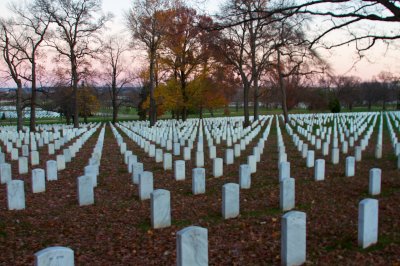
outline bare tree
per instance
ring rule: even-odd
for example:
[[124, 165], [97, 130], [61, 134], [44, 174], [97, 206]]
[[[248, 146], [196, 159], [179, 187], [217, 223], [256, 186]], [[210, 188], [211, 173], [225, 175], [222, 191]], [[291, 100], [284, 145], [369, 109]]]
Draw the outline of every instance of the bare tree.
[[[291, 1], [277, 0], [275, 4], [269, 8], [263, 10], [263, 19], [267, 22], [273, 22], [288, 18], [306, 14], [315, 17], [323, 18], [324, 23], [315, 34], [309, 36], [309, 44], [312, 46], [322, 41], [329, 35], [338, 30], [344, 30], [349, 33], [346, 39], [335, 39], [335, 42], [325, 45], [328, 48], [339, 46], [354, 42], [358, 51], [362, 52], [367, 50], [373, 46], [379, 41], [388, 41], [395, 40], [400, 38], [400, 34], [397, 28], [400, 21], [400, 8], [398, 1], [386, 0], [369, 0], [365, 1], [343, 0], [295, 0]], [[240, 22], [254, 20], [254, 18], [246, 18]], [[258, 9], [253, 12], [259, 12]]]
[[134, 0], [132, 8], [127, 15], [128, 28], [130, 29], [134, 43], [143, 43], [146, 49], [149, 62], [149, 84], [150, 106], [149, 118], [151, 127], [155, 124], [157, 116], [156, 104], [154, 96], [154, 91], [156, 87], [156, 75], [157, 55], [161, 47], [162, 41], [166, 28], [170, 22], [164, 11], [168, 8], [169, 1], [157, 0]]
[[73, 89], [73, 109], [74, 127], [79, 127], [79, 113], [77, 91], [82, 72], [83, 65], [87, 57], [93, 57], [98, 52], [100, 41], [97, 35], [111, 17], [111, 15], [106, 15], [102, 13], [101, 8], [102, 0], [96, 0], [36, 0], [37, 4], [44, 13], [49, 15], [51, 19], [57, 26], [52, 38], [48, 41], [48, 45], [54, 48], [59, 53], [60, 57], [67, 58], [70, 64], [71, 81], [71, 85]]
[[254, 119], [258, 119], [259, 111], [259, 99], [260, 95], [259, 86], [259, 80], [271, 63], [271, 53], [272, 55], [270, 28], [263, 18], [263, 14], [258, 12], [266, 8], [268, 1], [261, 0], [237, 1], [231, 0], [222, 9], [219, 23], [223, 29], [220, 40], [217, 44], [218, 53], [224, 56], [227, 63], [235, 67], [236, 72], [241, 78], [243, 86], [244, 113], [245, 119], [245, 125], [249, 125], [249, 95], [250, 89], [253, 89]]
[[278, 21], [274, 24], [278, 31], [277, 36], [276, 34], [274, 48], [276, 52], [276, 62], [275, 67], [279, 86], [282, 96], [282, 106], [285, 122], [286, 124], [288, 121], [288, 116], [287, 91], [288, 79], [294, 76], [305, 76], [318, 73], [322, 73], [329, 68], [323, 61], [316, 52], [307, 45], [302, 27], [303, 19], [297, 20], [286, 19]]
[[39, 51], [38, 50], [45, 38], [45, 36], [50, 24], [50, 17], [42, 12], [35, 4], [25, 2], [21, 5], [19, 5], [14, 1], [9, 8], [14, 13], [16, 18], [14, 22], [22, 33], [21, 38], [15, 39], [15, 48], [19, 50], [22, 55], [21, 59], [29, 62], [30, 73], [22, 76], [25, 80], [31, 83], [30, 112], [30, 130], [34, 132], [36, 127], [37, 83], [37, 60]]
[[101, 60], [105, 65], [105, 74], [107, 87], [109, 95], [111, 99], [112, 106], [113, 112], [112, 119], [112, 123], [116, 123], [118, 118], [118, 114], [119, 108], [124, 101], [121, 98], [121, 94], [127, 85], [131, 84], [133, 80], [133, 75], [129, 71], [123, 56], [130, 48], [125, 44], [128, 43], [125, 38], [123, 38], [116, 36], [109, 36], [106, 41], [104, 45], [103, 56]]
[[348, 107], [350, 111], [352, 111], [354, 104], [360, 97], [361, 96], [357, 90], [359, 87], [360, 83], [360, 79], [354, 76], [338, 76], [334, 78], [334, 81], [336, 85], [337, 97], [341, 103], [341, 105], [344, 104]]
[[16, 92], [16, 101], [17, 123], [17, 130], [19, 131], [23, 129], [23, 116], [22, 112], [23, 108], [22, 103], [22, 81], [21, 74], [23, 71], [22, 67], [23, 67], [24, 60], [21, 59], [23, 55], [22, 54], [20, 49], [16, 49], [16, 44], [15, 40], [22, 38], [22, 33], [12, 26], [15, 24], [10, 20], [8, 21], [0, 20], [0, 48], [2, 52], [2, 56], [6, 64], [8, 69], [7, 74], [7, 78], [12, 79], [15, 83], [17, 87]]

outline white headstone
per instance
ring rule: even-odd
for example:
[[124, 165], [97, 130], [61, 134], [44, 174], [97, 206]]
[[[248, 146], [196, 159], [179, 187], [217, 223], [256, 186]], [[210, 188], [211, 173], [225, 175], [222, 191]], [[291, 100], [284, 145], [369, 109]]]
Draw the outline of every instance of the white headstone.
[[256, 173], [257, 168], [256, 159], [254, 155], [249, 155], [247, 158], [247, 163], [250, 167], [250, 169], [252, 174], [255, 173]]
[[170, 193], [168, 190], [160, 189], [156, 189], [158, 190], [154, 190], [151, 194], [151, 220], [152, 228], [163, 228], [171, 226], [171, 216], [170, 197]]
[[11, 160], [15, 161], [18, 160], [19, 156], [18, 154], [18, 150], [17, 148], [13, 148], [11, 151]]
[[58, 179], [57, 166], [57, 162], [53, 160], [50, 160], [46, 162], [46, 173], [47, 181], [51, 181], [56, 180]]
[[128, 158], [128, 172], [131, 173], [132, 173], [133, 169], [133, 165], [137, 163], [138, 162], [137, 160], [137, 156], [132, 154], [133, 155], [129, 155]]
[[161, 149], [156, 149], [156, 154], [155, 159], [156, 163], [160, 163], [163, 162], [163, 150]]
[[163, 166], [164, 170], [172, 170], [172, 154], [170, 153], [164, 153], [163, 162]]
[[348, 177], [353, 177], [355, 174], [355, 158], [351, 156], [350, 156], [346, 158], [345, 172], [345, 176]]
[[66, 164], [67, 163], [72, 161], [72, 158], [70, 148], [67, 148], [63, 150], [63, 154], [65, 159]]
[[314, 176], [314, 180], [317, 181], [321, 181], [325, 179], [325, 160], [323, 159], [318, 159], [315, 161]]
[[133, 165], [132, 182], [135, 184], [139, 184], [139, 178], [140, 174], [144, 171], [143, 163], [137, 163]]
[[355, 159], [358, 163], [359, 162], [362, 160], [362, 150], [361, 146], [356, 146], [355, 149]]
[[22, 145], [22, 156], [27, 157], [29, 156], [29, 146], [27, 145]]
[[339, 163], [339, 148], [333, 148], [332, 151], [332, 155], [331, 159], [333, 165], [334, 163], [334, 165]]
[[208, 266], [208, 233], [206, 228], [195, 226], [191, 226], [183, 229], [177, 232], [177, 266]]
[[189, 147], [184, 147], [184, 155], [183, 153], [184, 160], [188, 161], [191, 160], [191, 148]]
[[28, 158], [26, 157], [20, 157], [18, 160], [18, 164], [19, 174], [27, 174], [28, 172]]
[[20, 210], [25, 209], [25, 196], [24, 185], [24, 181], [20, 180], [10, 180], [12, 181], [7, 182], [7, 193], [8, 209], [11, 210]]
[[180, 180], [185, 180], [185, 161], [183, 160], [176, 160], [174, 166], [174, 174], [175, 180], [179, 181]]
[[363, 248], [366, 248], [378, 242], [378, 200], [374, 199], [365, 199], [360, 201], [359, 205], [358, 222], [358, 245]]
[[240, 188], [245, 189], [250, 189], [251, 185], [251, 170], [249, 165], [245, 164], [241, 165], [240, 164], [239, 175], [239, 182]]
[[284, 211], [290, 210], [294, 208], [295, 206], [295, 179], [293, 178], [286, 178], [280, 181], [280, 208]]
[[139, 176], [139, 196], [140, 200], [143, 200], [150, 199], [151, 195], [151, 194], [153, 191], [153, 173], [148, 171], [143, 171]]
[[196, 166], [197, 168], [201, 168], [204, 167], [204, 152], [202, 151], [197, 151], [196, 154]]
[[63, 154], [58, 155], [56, 156], [57, 168], [58, 171], [63, 170], [66, 168], [66, 164], [65, 159]]
[[206, 186], [205, 179], [205, 169], [203, 168], [195, 168], [193, 169], [192, 170], [192, 192], [194, 195], [201, 194], [205, 193], [205, 184]]
[[290, 178], [290, 163], [286, 161], [279, 163], [279, 181], [280, 181], [286, 178]]
[[216, 158], [216, 147], [214, 146], [210, 146], [209, 149], [209, 158], [212, 159]]
[[224, 185], [223, 184], [222, 197], [222, 215], [224, 219], [234, 218], [238, 216], [239, 214], [240, 209], [239, 204], [240, 206], [239, 193], [240, 189], [238, 184], [233, 183], [229, 183]]
[[53, 143], [50, 143], [48, 146], [48, 154], [51, 155], [55, 154], [55, 148]]
[[289, 266], [296, 265], [303, 265], [306, 261], [306, 214], [303, 212], [295, 211], [291, 211], [282, 216], [281, 241], [281, 265]]
[[306, 165], [309, 169], [310, 168], [314, 167], [315, 153], [313, 150], [308, 150], [307, 153]]
[[32, 172], [32, 191], [33, 193], [37, 193], [44, 192], [45, 190], [45, 173], [44, 169], [39, 169], [39, 168], [37, 169], [33, 169]]
[[37, 266], [50, 266], [54, 265], [61, 266], [74, 266], [74, 253], [72, 249], [64, 247], [60, 247], [56, 246], [54, 247], [49, 247], [40, 251], [35, 253], [35, 261], [34, 265]]
[[90, 176], [92, 179], [92, 185], [93, 187], [97, 187], [98, 183], [97, 178], [98, 172], [98, 165], [87, 165], [89, 166], [85, 166], [84, 171], [84, 175], [86, 176]]
[[174, 143], [173, 148], [173, 155], [175, 156], [179, 156], [180, 154], [180, 147], [181, 149], [180, 143]]
[[213, 176], [215, 177], [219, 177], [223, 176], [223, 159], [221, 158], [217, 158], [213, 159]]
[[369, 194], [372, 195], [379, 195], [381, 191], [381, 169], [377, 168], [374, 168], [369, 171]]
[[82, 176], [78, 177], [78, 201], [80, 206], [90, 205], [94, 204], [94, 198], [93, 181], [92, 177], [84, 175], [85, 176]]
[[33, 151], [32, 151], [30, 155], [31, 161], [31, 165], [34, 166], [38, 165], [40, 163], [39, 158], [39, 152], [35, 150]]
[[1, 184], [5, 184], [9, 181], [11, 180], [12, 175], [11, 168], [11, 164], [7, 163], [4, 163], [0, 165], [0, 172]]

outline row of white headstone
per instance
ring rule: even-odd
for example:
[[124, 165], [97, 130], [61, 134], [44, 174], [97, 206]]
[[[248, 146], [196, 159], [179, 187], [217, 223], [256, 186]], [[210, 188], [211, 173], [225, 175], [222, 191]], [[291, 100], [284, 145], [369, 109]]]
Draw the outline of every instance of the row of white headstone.
[[[284, 214], [281, 219], [281, 265], [300, 265], [306, 262], [306, 213], [298, 211], [291, 211]], [[205, 266], [209, 264], [208, 245], [208, 229], [197, 226], [189, 226], [178, 231], [176, 235], [176, 265], [181, 266]], [[364, 249], [378, 242], [378, 200], [374, 199], [364, 199], [359, 203], [358, 220], [358, 245]], [[65, 247], [49, 247], [35, 253], [35, 266], [57, 265], [60, 266], [74, 266], [74, 253], [72, 249]], [[158, 191], [151, 196], [155, 198], [160, 197], [164, 198], [170, 195], [162, 191]], [[166, 207], [163, 212], [156, 214], [160, 216], [169, 216]], [[157, 201], [158, 207], [162, 207], [162, 200]]]
[[[25, 199], [25, 189], [23, 180], [12, 179], [11, 172], [11, 164], [5, 163], [0, 165], [0, 175], [1, 183], [7, 185], [7, 201], [9, 210], [21, 210], [26, 208]], [[64, 169], [66, 161], [63, 155], [58, 155], [56, 160], [50, 160], [46, 162], [46, 170], [38, 168], [32, 170], [31, 179], [32, 177], [32, 193], [38, 193], [45, 192], [46, 188], [46, 181], [53, 181], [58, 180], [58, 171]], [[73, 143], [69, 148], [71, 157], [69, 157], [70, 161], [75, 157], [84, 144], [94, 133], [100, 125], [97, 125], [86, 132]], [[28, 168], [26, 163], [24, 167]], [[21, 171], [21, 163], [19, 166]]]
[[[138, 184], [139, 194], [139, 198], [143, 200], [151, 198], [153, 208], [151, 217], [153, 217], [152, 222], [153, 226], [157, 228], [169, 226], [171, 224], [170, 215], [166, 215], [163, 210], [171, 210], [169, 191], [163, 190], [164, 189], [153, 190], [153, 174], [147, 171], [143, 171], [143, 164], [137, 161], [137, 156], [132, 154], [132, 152], [125, 150], [126, 146], [121, 136], [113, 126], [111, 126], [114, 134], [121, 149], [121, 153], [125, 153], [125, 158], [128, 165], [128, 169], [132, 169], [133, 180], [134, 184]], [[239, 187], [246, 189], [250, 188], [251, 180], [251, 170], [249, 165], [240, 165], [239, 183], [240, 185], [232, 183], [223, 185], [222, 215], [225, 219], [237, 217], [239, 214]], [[205, 193], [205, 168], [194, 168], [192, 171], [192, 191], [194, 195]], [[174, 175], [176, 180], [185, 180], [185, 160], [175, 160]], [[215, 169], [217, 164], [214, 163], [214, 176], [218, 177], [217, 172], [222, 172], [222, 159], [220, 159], [219, 169]], [[264, 137], [264, 141], [267, 140], [269, 128]], [[157, 213], [164, 213], [161, 216]], [[218, 157], [214, 161], [218, 161]], [[156, 206], [162, 206], [159, 208]]]
[[88, 165], [84, 167], [84, 175], [77, 178], [78, 198], [78, 202], [80, 206], [90, 205], [94, 204], [94, 189], [98, 184], [98, 178], [100, 171], [99, 171], [102, 154], [103, 145], [104, 143], [105, 129], [105, 125], [103, 125], [92, 153]]

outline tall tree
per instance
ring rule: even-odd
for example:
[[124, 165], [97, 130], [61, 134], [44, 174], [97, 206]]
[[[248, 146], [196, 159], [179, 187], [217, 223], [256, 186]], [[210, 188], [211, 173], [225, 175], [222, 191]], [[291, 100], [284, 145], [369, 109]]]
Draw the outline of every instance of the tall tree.
[[188, 90], [188, 86], [189, 82], [201, 74], [203, 69], [207, 67], [210, 60], [211, 62], [211, 55], [208, 43], [212, 33], [205, 30], [198, 26], [199, 24], [204, 25], [213, 23], [210, 17], [198, 15], [195, 9], [190, 8], [183, 5], [178, 5], [171, 12], [170, 22], [166, 28], [165, 40], [162, 46], [162, 53], [160, 56], [160, 60], [165, 70], [170, 72], [172, 77], [179, 86], [179, 90], [181, 94], [182, 104], [179, 111], [183, 120], [186, 120], [191, 98], [195, 92]]
[[119, 107], [123, 102], [120, 98], [125, 86], [131, 83], [133, 79], [131, 74], [129, 72], [124, 59], [123, 56], [128, 50], [129, 48], [126, 44], [127, 42], [125, 38], [117, 36], [108, 36], [104, 45], [101, 61], [105, 64], [105, 74], [107, 87], [111, 100], [113, 112], [112, 119], [113, 124], [117, 123]]
[[[276, 59], [274, 64], [279, 87], [281, 92], [282, 110], [284, 115], [285, 123], [288, 123], [288, 96], [287, 94], [290, 82], [294, 80], [298, 80], [300, 76], [305, 76], [322, 72], [329, 70], [329, 68], [316, 52], [309, 47], [304, 35], [303, 26], [304, 19], [300, 18], [300, 20], [287, 18], [289, 19], [278, 20], [273, 24], [271, 24], [276, 30], [273, 47], [275, 52]], [[295, 79], [294, 76], [298, 76]]]
[[81, 76], [81, 69], [87, 57], [91, 57], [98, 52], [100, 42], [97, 35], [111, 17], [112, 16], [103, 14], [101, 9], [102, 1], [98, 0], [36, 0], [38, 6], [44, 13], [49, 15], [52, 21], [57, 25], [55, 33], [48, 43], [52, 47], [56, 49], [60, 56], [68, 59], [70, 65], [71, 81], [71, 85], [73, 89], [73, 109], [74, 127], [79, 127], [78, 87]]
[[0, 20], [0, 47], [2, 54], [2, 56], [6, 64], [8, 69], [7, 74], [8, 78], [12, 79], [15, 83], [17, 87], [16, 92], [16, 102], [17, 124], [17, 130], [19, 131], [23, 129], [23, 116], [22, 109], [23, 111], [22, 100], [22, 75], [23, 71], [22, 67], [24, 62], [25, 61], [21, 59], [23, 55], [20, 49], [16, 49], [16, 40], [22, 38], [23, 33], [14, 27], [15, 23], [10, 20], [6, 21], [4, 20]]
[[22, 38], [16, 39], [15, 46], [16, 49], [20, 50], [22, 57], [21, 59], [29, 62], [30, 67], [30, 71], [29, 75], [24, 75], [23, 78], [31, 83], [30, 112], [30, 130], [35, 132], [36, 124], [37, 87], [37, 62], [39, 50], [40, 47], [45, 38], [45, 36], [50, 24], [50, 16], [42, 12], [36, 4], [24, 2], [20, 5], [14, 1], [9, 8], [14, 13], [16, 18], [14, 22], [20, 29], [23, 33]]
[[150, 107], [149, 117], [151, 127], [155, 124], [157, 116], [157, 111], [154, 93], [156, 86], [156, 69], [158, 53], [165, 35], [165, 29], [170, 21], [165, 11], [169, 6], [169, 1], [157, 0], [135, 0], [131, 9], [127, 15], [128, 26], [131, 32], [134, 43], [140, 43], [144, 45], [146, 49], [149, 62], [149, 85]]
[[258, 119], [259, 111], [259, 99], [260, 95], [259, 88], [259, 80], [271, 63], [271, 42], [270, 29], [264, 20], [263, 13], [259, 12], [267, 7], [269, 1], [265, 0], [251, 0], [243, 1], [229, 0], [220, 12], [222, 14], [219, 19], [219, 25], [222, 29], [221, 36], [217, 45], [218, 53], [224, 56], [227, 63], [235, 67], [236, 72], [241, 78], [243, 90], [245, 125], [249, 125], [249, 97], [250, 89], [253, 88], [254, 119]]
[[356, 89], [358, 88], [360, 83], [360, 79], [354, 76], [338, 76], [334, 78], [334, 81], [336, 85], [337, 97], [341, 103], [342, 107], [345, 104], [349, 109], [351, 112], [352, 110], [355, 102], [360, 98], [360, 94], [358, 90]]

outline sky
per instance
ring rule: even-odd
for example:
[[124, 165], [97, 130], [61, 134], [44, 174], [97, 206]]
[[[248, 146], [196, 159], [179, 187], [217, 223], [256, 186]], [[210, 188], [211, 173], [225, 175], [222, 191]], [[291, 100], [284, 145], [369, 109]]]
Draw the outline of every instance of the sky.
[[[368, 51], [367, 56], [360, 60], [359, 56], [355, 53], [355, 48], [354, 44], [330, 50], [331, 51], [321, 50], [319, 51], [330, 64], [335, 75], [352, 75], [360, 77], [363, 80], [369, 80], [376, 76], [382, 71], [388, 71], [394, 73], [400, 73], [400, 49], [397, 50], [392, 47], [388, 50], [386, 45], [380, 43]], [[114, 17], [112, 28], [114, 32], [124, 31], [124, 13], [130, 8], [132, 1], [130, 0], [103, 0], [103, 7], [105, 11], [114, 13]], [[223, 1], [224, 0], [203, 0], [198, 4], [198, 8], [206, 10], [211, 14], [215, 14]], [[341, 33], [336, 33], [330, 38], [341, 38]]]
[[[350, 45], [327, 51], [325, 50], [319, 50], [326, 60], [330, 65], [335, 75], [352, 75], [360, 77], [363, 80], [369, 80], [373, 77], [378, 75], [382, 71], [389, 71], [395, 74], [400, 74], [400, 49], [394, 50], [392, 46], [389, 50], [385, 45], [377, 45], [368, 51], [367, 57], [360, 59], [355, 53], [354, 43]], [[132, 0], [103, 0], [103, 11], [114, 13], [114, 19], [109, 25], [108, 33], [120, 34], [123, 33], [128, 34], [125, 28], [124, 15], [129, 9], [132, 3]], [[219, 5], [224, 1], [222, 0], [199, 0], [201, 1], [196, 7], [197, 9], [206, 10], [211, 14], [215, 14], [218, 10]], [[0, 0], [0, 16], [6, 15], [6, 5], [9, 0]], [[341, 34], [338, 32], [330, 36], [332, 39], [338, 39], [342, 38]]]

